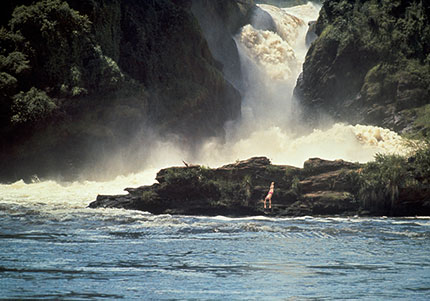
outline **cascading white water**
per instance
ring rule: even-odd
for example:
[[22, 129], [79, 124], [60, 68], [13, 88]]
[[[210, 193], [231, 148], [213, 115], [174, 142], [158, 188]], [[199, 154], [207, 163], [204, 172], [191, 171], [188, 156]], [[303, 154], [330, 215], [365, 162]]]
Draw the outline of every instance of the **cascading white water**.
[[[300, 124], [299, 119], [300, 107], [293, 97], [293, 90], [306, 54], [305, 36], [308, 28], [307, 22], [318, 19], [319, 7], [309, 2], [308, 4], [289, 8], [280, 8], [269, 5], [260, 5], [253, 19], [252, 24], [244, 26], [236, 39], [242, 62], [242, 70], [245, 77], [246, 87], [242, 109], [242, 120], [228, 128], [227, 142], [222, 144], [215, 141], [208, 142], [203, 148], [201, 161], [211, 165], [218, 165], [240, 159], [263, 155], [269, 157], [273, 163], [301, 166], [309, 157], [319, 157], [327, 159], [344, 159], [350, 161], [366, 162], [373, 159], [375, 153], [405, 153], [409, 150], [404, 145], [403, 139], [396, 133], [386, 129], [370, 126], [334, 124], [327, 129], [316, 129], [305, 135], [299, 135], [298, 129], [306, 128], [306, 124]], [[266, 19], [269, 15], [271, 20]]]
[[[0, 208], [6, 214], [20, 214], [26, 210], [34, 210], [52, 213], [65, 219], [71, 214], [68, 209], [107, 213], [105, 209], [83, 209], [87, 204], [95, 199], [97, 194], [112, 194], [123, 193], [123, 188], [153, 184], [157, 169], [172, 165], [182, 165], [182, 159], [213, 167], [254, 156], [268, 156], [275, 164], [286, 164], [301, 166], [305, 160], [311, 157], [319, 157], [327, 159], [341, 159], [364, 162], [371, 160], [376, 153], [403, 152], [407, 151], [402, 144], [402, 138], [395, 133], [378, 127], [335, 124], [326, 130], [316, 129], [305, 135], [298, 135], [297, 128], [299, 107], [293, 98], [292, 93], [306, 53], [305, 38], [308, 21], [317, 19], [319, 8], [311, 3], [305, 5], [284, 9], [268, 5], [260, 5], [252, 24], [244, 26], [236, 39], [242, 62], [242, 67], [246, 82], [241, 120], [226, 127], [227, 134], [226, 141], [220, 142], [215, 138], [203, 144], [198, 155], [192, 157], [172, 142], [164, 142], [156, 143], [153, 152], [149, 152], [151, 166], [141, 173], [118, 177], [114, 180], [107, 182], [88, 181], [64, 184], [59, 184], [54, 181], [47, 181], [29, 184], [20, 181], [11, 185], [0, 185]], [[272, 31], [264, 29], [261, 23], [268, 13], [271, 17]]]
[[[284, 129], [293, 127], [297, 122], [296, 116], [298, 108], [292, 97], [293, 91], [297, 77], [301, 71], [301, 66], [304, 60], [306, 48], [304, 41], [307, 29], [307, 21], [290, 13], [291, 9], [283, 9], [269, 5], [259, 5], [259, 9], [255, 11], [252, 24], [244, 26], [236, 39], [242, 62], [242, 69], [245, 77], [246, 87], [243, 108], [243, 119], [239, 127], [247, 128], [248, 134], [256, 129], [266, 129], [270, 126], [278, 126]], [[310, 3], [297, 7], [294, 11], [307, 11], [309, 19], [316, 19], [318, 15], [318, 8]], [[270, 16], [275, 32], [266, 29], [260, 23], [265, 17]], [[246, 134], [241, 131], [241, 136]]]

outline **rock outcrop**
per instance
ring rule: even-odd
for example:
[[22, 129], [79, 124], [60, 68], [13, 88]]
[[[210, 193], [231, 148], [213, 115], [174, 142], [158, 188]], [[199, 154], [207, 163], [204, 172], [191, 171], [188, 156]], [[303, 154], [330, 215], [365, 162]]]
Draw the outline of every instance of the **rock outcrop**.
[[342, 0], [325, 1], [320, 12], [320, 16], [315, 26], [315, 33], [319, 36], [312, 44], [307, 54], [303, 69], [303, 73], [298, 80], [295, 92], [305, 108], [305, 119], [316, 120], [327, 115], [338, 121], [376, 125], [399, 131], [422, 130], [428, 132], [428, 115], [421, 118], [427, 122], [416, 123], [414, 119], [422, 114], [430, 103], [430, 59], [430, 2], [418, 1], [387, 1], [363, 0], [354, 2]]
[[[88, 206], [92, 208], [120, 208], [146, 211], [157, 214], [212, 215], [241, 216], [263, 215], [286, 216], [321, 215], [354, 215], [359, 214], [374, 215], [430, 215], [430, 194], [428, 190], [413, 194], [417, 197], [412, 202], [405, 189], [399, 196], [398, 201], [383, 207], [360, 201], [358, 192], [361, 181], [359, 178], [362, 166], [357, 163], [352, 163], [341, 160], [329, 161], [316, 158], [306, 161], [303, 168], [281, 165], [272, 165], [266, 157], [256, 157], [213, 169], [200, 166], [174, 167], [160, 170], [156, 177], [157, 183], [152, 185], [125, 189], [129, 194], [116, 196], [100, 195]], [[275, 182], [275, 192], [272, 199], [272, 209], [264, 209], [262, 201], [267, 194], [271, 181]]]

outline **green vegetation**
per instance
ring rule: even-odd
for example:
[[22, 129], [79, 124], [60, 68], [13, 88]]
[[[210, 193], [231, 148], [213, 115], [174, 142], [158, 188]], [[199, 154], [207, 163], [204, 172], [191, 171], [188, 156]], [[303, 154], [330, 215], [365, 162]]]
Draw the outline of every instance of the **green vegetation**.
[[430, 140], [428, 137], [419, 147], [418, 151], [411, 157], [410, 163], [412, 166], [412, 171], [413, 171], [412, 175], [418, 185], [423, 186], [430, 187]]
[[389, 209], [393, 210], [397, 206], [396, 202], [400, 199], [408, 197], [400, 193], [407, 190], [418, 192], [424, 190], [430, 189], [430, 144], [428, 140], [423, 142], [413, 156], [408, 158], [404, 156], [394, 155], [383, 155], [379, 154], [375, 157], [375, 161], [370, 162], [364, 165], [360, 173], [356, 174], [352, 180], [357, 182], [357, 198], [362, 201], [363, 208], [374, 212], [383, 211]]
[[169, 185], [178, 186], [188, 186], [186, 185], [193, 186], [197, 185], [204, 180], [202, 171], [199, 166], [195, 168], [173, 168], [167, 169], [167, 172], [163, 180]]
[[[88, 163], [96, 164], [98, 149], [113, 150], [126, 147], [135, 138], [136, 132], [149, 126], [161, 135], [173, 133], [185, 136], [189, 143], [204, 137], [222, 134], [225, 121], [235, 118], [240, 111], [240, 95], [224, 78], [218, 64], [213, 59], [198, 23], [192, 14], [188, 3], [170, 0], [142, 1], [99, 0], [91, 1], [63, 0], [44, 0], [38, 1], [21, 0], [5, 4], [0, 25], [0, 146], [0, 180], [15, 180], [37, 172], [39, 176], [49, 173], [48, 167], [64, 171], [72, 169], [74, 173]], [[228, 1], [229, 8], [239, 10], [239, 5], [234, 1]]]
[[407, 172], [407, 161], [405, 157], [394, 155], [377, 155], [374, 161], [366, 164], [360, 176], [358, 197], [363, 203], [363, 207], [367, 209], [384, 209], [391, 206], [391, 202], [393, 202], [399, 197], [399, 188], [404, 186], [406, 184]]
[[66, 2], [58, 0], [44, 0], [28, 6], [19, 6], [14, 9], [7, 28], [1, 27], [0, 32], [0, 89], [3, 99], [0, 105], [3, 113], [1, 124], [3, 130], [27, 123], [43, 122], [58, 105], [58, 98], [70, 98], [98, 93], [102, 91], [111, 92], [119, 89], [125, 84], [125, 78], [115, 61], [104, 55], [91, 32], [91, 23], [88, 17], [70, 8]]
[[291, 191], [293, 194], [293, 195], [297, 197], [300, 196], [301, 192], [300, 187], [300, 178], [299, 180], [298, 176], [294, 176], [291, 182]]
[[13, 98], [12, 110], [13, 114], [10, 121], [14, 124], [34, 123], [45, 118], [49, 116], [56, 107], [56, 105], [50, 97], [43, 91], [41, 91], [33, 87], [27, 92], [21, 92], [15, 95]]
[[362, 0], [353, 2], [345, 0], [337, 0], [333, 1], [326, 1], [321, 11], [321, 17], [318, 21], [317, 28], [317, 33], [321, 35], [324, 30], [325, 34], [340, 42], [339, 54], [349, 45], [355, 42], [360, 47], [357, 51], [367, 50], [381, 60], [391, 64], [397, 63], [399, 59], [415, 59], [421, 63], [428, 63], [428, 56], [430, 49], [430, 38], [429, 17], [428, 11], [430, 6], [426, 1], [382, 0]]
[[170, 168], [166, 170], [166, 173], [163, 177], [162, 187], [168, 189], [167, 193], [174, 189], [176, 197], [181, 197], [190, 200], [205, 200], [216, 201], [216, 204], [226, 206], [227, 204], [236, 206], [244, 204], [251, 198], [252, 184], [252, 177], [246, 174], [242, 179], [220, 178], [214, 177], [213, 170], [199, 166], [189, 168]]
[[418, 0], [360, 0], [356, 1], [340, 0], [324, 1], [316, 27], [316, 31], [319, 37], [313, 44], [307, 56], [304, 66], [303, 82], [299, 85], [304, 99], [309, 106], [313, 106], [311, 101], [316, 99], [324, 103], [320, 108], [339, 118], [349, 122], [365, 122], [398, 130], [407, 129], [411, 121], [403, 118], [405, 110], [420, 107], [430, 102], [430, 2]]
[[408, 120], [408, 122], [411, 126], [412, 130], [410, 134], [411, 138], [420, 139], [430, 139], [430, 104], [428, 104], [423, 106], [407, 110], [404, 111], [404, 118]]

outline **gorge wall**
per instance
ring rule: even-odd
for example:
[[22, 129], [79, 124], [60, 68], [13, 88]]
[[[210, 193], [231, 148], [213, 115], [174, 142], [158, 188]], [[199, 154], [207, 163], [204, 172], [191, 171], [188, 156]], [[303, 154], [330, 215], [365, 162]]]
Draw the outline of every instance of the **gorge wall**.
[[[121, 0], [75, 1], [45, 0], [32, 3], [25, 0], [2, 4], [2, 27], [0, 33], [0, 88], [1, 92], [0, 149], [0, 180], [16, 180], [36, 173], [40, 176], [56, 173], [61, 176], [76, 176], [84, 166], [97, 164], [104, 153], [109, 154], [122, 149], [131, 140], [144, 140], [149, 144], [153, 137], [147, 129], [162, 136], [173, 134], [191, 145], [203, 137], [222, 136], [224, 123], [239, 117], [241, 97], [237, 89], [223, 77], [230, 72], [213, 49], [214, 42], [204, 37], [205, 26], [200, 26], [193, 12], [197, 6], [212, 12], [211, 16], [218, 21], [219, 33], [216, 41], [232, 41], [231, 36], [245, 21], [254, 5], [252, 1], [182, 1], [168, 0], [146, 1]], [[130, 147], [125, 155], [131, 162], [136, 150]], [[235, 50], [230, 42], [231, 53]], [[231, 61], [239, 60], [233, 55]]]
[[[20, 0], [1, 4], [0, 59], [0, 181], [13, 181], [33, 175], [43, 176], [76, 177], [85, 169], [102, 171], [102, 167], [115, 161], [113, 153], [128, 164], [115, 166], [115, 175], [143, 169], [152, 142], [161, 137], [178, 142], [196, 154], [206, 150], [212, 157], [216, 146], [223, 145], [222, 157], [239, 156], [234, 150], [240, 141], [251, 141], [256, 151], [267, 152], [267, 148], [260, 151], [250, 136], [261, 142], [261, 137], [277, 137], [281, 145], [295, 145], [286, 141], [285, 136], [294, 136], [303, 124], [311, 130], [326, 117], [339, 121], [381, 126], [403, 132], [414, 131], [426, 135], [430, 132], [429, 4], [418, 1], [337, 0], [324, 2], [318, 21], [310, 27], [319, 36], [311, 45], [295, 90], [300, 105], [290, 96], [306, 50], [304, 39], [297, 38], [317, 16], [300, 10], [316, 9], [310, 3], [296, 10], [290, 6], [305, 3], [301, 0], [254, 1], [263, 4], [256, 6], [252, 0], [166, 0], [148, 1], [126, 0], [49, 0], [37, 1]], [[228, 127], [237, 129], [224, 137], [226, 122], [231, 120], [236, 122]], [[216, 144], [206, 142], [208, 137], [217, 137]], [[266, 4], [278, 4], [289, 8], [284, 10]], [[305, 124], [298, 118], [302, 110]], [[322, 148], [312, 143], [312, 149]], [[327, 139], [327, 132], [321, 132]]]
[[408, 1], [402, 0], [386, 1], [363, 0], [359, 1], [334, 0], [324, 2], [315, 28], [318, 38], [311, 46], [304, 63], [302, 76], [298, 80], [295, 92], [306, 109], [305, 114], [307, 121], [317, 121], [327, 116], [338, 121], [377, 125], [400, 131], [420, 131], [425, 135], [429, 134], [430, 72], [430, 28], [429, 24], [430, 6], [429, 1]]

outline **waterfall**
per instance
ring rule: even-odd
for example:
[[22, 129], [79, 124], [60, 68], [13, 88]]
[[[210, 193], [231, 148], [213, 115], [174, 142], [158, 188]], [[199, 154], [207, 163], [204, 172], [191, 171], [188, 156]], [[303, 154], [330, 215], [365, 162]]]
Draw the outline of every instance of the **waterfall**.
[[265, 156], [271, 159], [273, 163], [302, 166], [304, 161], [312, 157], [364, 162], [371, 161], [376, 153], [404, 153], [408, 151], [399, 135], [389, 130], [373, 126], [334, 124], [324, 129], [311, 129], [305, 134], [299, 129], [307, 127], [299, 122], [300, 107], [292, 96], [295, 83], [300, 72], [306, 52], [305, 37], [309, 21], [317, 19], [318, 7], [309, 2], [309, 4], [285, 9], [267, 5], [259, 5], [251, 24], [244, 26], [235, 38], [239, 51], [245, 82], [243, 89], [242, 119], [226, 125], [226, 139], [211, 139], [203, 143], [198, 153], [189, 154], [180, 143], [172, 141], [158, 141], [146, 154], [145, 161], [150, 162], [141, 173], [118, 177], [110, 182], [87, 181], [62, 184], [52, 181], [45, 181], [26, 184], [22, 180], [10, 185], [0, 184], [0, 193], [3, 197], [2, 206], [8, 210], [7, 214], [29, 210], [45, 211], [61, 213], [64, 218], [71, 218], [67, 210], [71, 208], [82, 208], [95, 199], [97, 193], [108, 194], [124, 193], [123, 188], [150, 184], [154, 182], [155, 174], [160, 168], [173, 165], [183, 165], [182, 160], [214, 167], [255, 156]]
[[284, 129], [293, 127], [297, 123], [298, 109], [292, 96], [297, 77], [301, 71], [301, 67], [304, 60], [306, 50], [305, 37], [307, 30], [307, 19], [317, 19], [319, 8], [309, 3], [294, 8], [284, 9], [269, 5], [259, 5], [254, 14], [251, 24], [244, 26], [236, 39], [242, 63], [242, 69], [245, 79], [244, 103], [242, 109], [242, 127], [247, 127], [248, 131], [265, 128], [269, 126], [278, 126]]
[[309, 157], [320, 157], [326, 159], [341, 159], [352, 161], [366, 162], [372, 160], [376, 153], [395, 153], [404, 154], [408, 151], [399, 135], [387, 129], [372, 126], [333, 124], [323, 129], [309, 129], [300, 119], [300, 106], [293, 96], [293, 90], [307, 51], [306, 36], [309, 22], [317, 19], [320, 7], [310, 2], [308, 4], [287, 8], [282, 8], [260, 4], [255, 11], [251, 24], [245, 25], [235, 39], [239, 52], [245, 84], [243, 90], [242, 119], [226, 126], [227, 136], [226, 143], [212, 139], [203, 145], [200, 156], [196, 161], [213, 166], [255, 156], [268, 156], [274, 163], [301, 166]]

